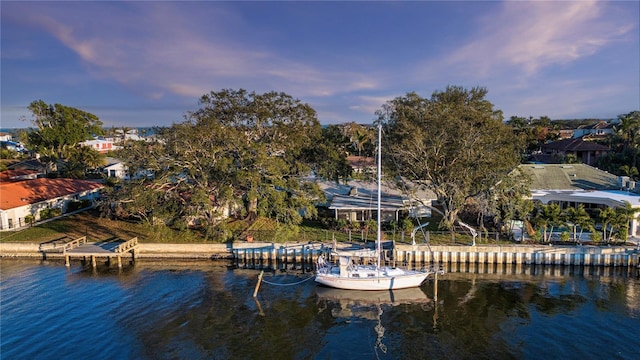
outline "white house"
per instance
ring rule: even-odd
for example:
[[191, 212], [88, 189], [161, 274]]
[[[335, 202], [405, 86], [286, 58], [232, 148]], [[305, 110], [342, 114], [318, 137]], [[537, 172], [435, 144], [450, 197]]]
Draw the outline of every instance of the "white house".
[[[598, 209], [624, 207], [627, 201], [634, 208], [640, 208], [640, 194], [632, 191], [631, 183], [620, 177], [584, 164], [522, 164], [520, 170], [532, 177], [531, 194], [533, 200], [546, 204], [556, 203], [563, 209], [570, 207], [576, 207], [580, 204], [592, 215], [596, 215]], [[640, 236], [640, 222], [637, 218], [632, 220], [629, 232], [629, 236]]]
[[88, 146], [101, 153], [105, 153], [122, 148], [114, 144], [114, 139], [110, 138], [95, 138], [97, 139], [87, 140], [78, 144], [84, 146]]
[[[115, 158], [107, 157], [107, 165], [103, 169], [103, 173], [109, 177], [117, 178], [123, 180], [130, 180], [131, 177], [126, 166], [119, 160]], [[153, 172], [150, 170], [143, 170], [137, 172], [133, 177], [134, 179], [143, 178], [149, 178], [153, 177]]]
[[13, 136], [12, 135], [12, 134], [4, 132], [0, 132], [0, 141], [8, 141], [6, 142], [12, 141]]
[[106, 157], [107, 165], [102, 169], [103, 173], [109, 177], [117, 178], [119, 179], [128, 180], [129, 177], [126, 166], [119, 160], [111, 157]]
[[57, 178], [59, 179], [38, 178], [29, 180], [6, 182], [0, 183], [0, 231], [19, 229], [28, 225], [27, 216], [32, 216], [34, 221], [41, 220], [42, 211], [48, 209], [60, 209], [61, 213], [67, 212], [69, 204], [74, 201], [89, 200], [92, 204], [100, 195], [100, 191], [104, 186], [98, 182], [83, 180]]

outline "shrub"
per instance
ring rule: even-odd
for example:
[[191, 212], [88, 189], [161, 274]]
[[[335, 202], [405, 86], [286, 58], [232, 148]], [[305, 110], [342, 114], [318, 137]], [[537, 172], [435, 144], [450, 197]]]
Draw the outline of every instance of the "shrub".
[[62, 215], [62, 210], [59, 208], [50, 208], [46, 209], [43, 209], [40, 213], [40, 218], [41, 220], [45, 220], [53, 218]]
[[415, 226], [411, 218], [407, 217], [402, 220], [402, 230], [406, 232], [411, 233], [413, 229]]

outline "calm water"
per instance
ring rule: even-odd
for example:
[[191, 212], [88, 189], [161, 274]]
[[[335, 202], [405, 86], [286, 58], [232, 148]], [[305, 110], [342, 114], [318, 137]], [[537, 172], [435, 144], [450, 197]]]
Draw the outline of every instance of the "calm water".
[[77, 265], [67, 269], [60, 263], [48, 263], [1, 260], [0, 306], [1, 359], [396, 359], [549, 359], [640, 359], [640, 282], [635, 274], [595, 271], [531, 271], [532, 275], [508, 271], [470, 274], [448, 273], [437, 280], [426, 283], [419, 289], [389, 293], [347, 292], [318, 287], [310, 280], [291, 286], [277, 286], [303, 281], [312, 275], [297, 271], [267, 273], [256, 300], [252, 296], [259, 272], [255, 270], [233, 270], [221, 263], [141, 263], [119, 272], [115, 269], [85, 269]]

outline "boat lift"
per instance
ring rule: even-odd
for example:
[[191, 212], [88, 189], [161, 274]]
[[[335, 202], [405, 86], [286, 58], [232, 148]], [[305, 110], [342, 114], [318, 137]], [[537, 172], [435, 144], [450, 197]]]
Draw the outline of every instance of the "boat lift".
[[415, 240], [415, 236], [418, 230], [423, 229], [421, 228], [425, 227], [429, 225], [429, 222], [425, 222], [427, 223], [421, 224], [413, 229], [411, 235], [411, 237], [412, 245], [416, 245]]
[[476, 241], [475, 240], [477, 236], [477, 232], [474, 228], [467, 224], [459, 220], [458, 221], [459, 225], [469, 230], [472, 236], [473, 240], [471, 245], [474, 246], [476, 245]]

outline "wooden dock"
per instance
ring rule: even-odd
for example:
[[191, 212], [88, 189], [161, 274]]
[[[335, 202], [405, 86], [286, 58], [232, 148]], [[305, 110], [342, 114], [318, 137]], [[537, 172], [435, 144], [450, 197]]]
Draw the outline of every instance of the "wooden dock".
[[58, 240], [41, 244], [39, 249], [46, 259], [47, 254], [62, 254], [65, 260], [65, 265], [69, 267], [71, 258], [80, 258], [82, 260], [91, 262], [92, 267], [97, 267], [97, 258], [106, 258], [110, 266], [116, 260], [118, 268], [122, 268], [122, 256], [131, 256], [132, 263], [135, 259], [139, 239], [135, 237], [127, 241], [120, 240], [96, 242], [87, 242], [87, 237], [84, 236], [70, 241]]

